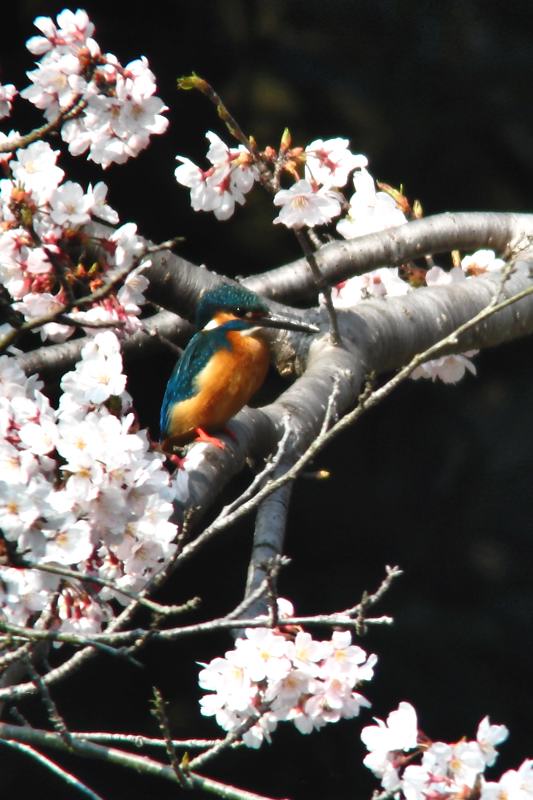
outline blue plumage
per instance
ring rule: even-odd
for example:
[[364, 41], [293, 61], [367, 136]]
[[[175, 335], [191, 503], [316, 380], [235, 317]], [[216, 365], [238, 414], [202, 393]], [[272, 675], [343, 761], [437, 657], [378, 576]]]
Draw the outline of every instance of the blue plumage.
[[228, 331], [245, 330], [250, 327], [248, 323], [239, 319], [227, 322], [211, 330], [198, 332], [192, 337], [170, 376], [163, 399], [160, 416], [160, 431], [163, 438], [168, 435], [170, 429], [171, 415], [174, 405], [195, 396], [197, 389], [197, 378], [213, 356], [221, 349], [232, 350], [232, 345], [227, 336]]

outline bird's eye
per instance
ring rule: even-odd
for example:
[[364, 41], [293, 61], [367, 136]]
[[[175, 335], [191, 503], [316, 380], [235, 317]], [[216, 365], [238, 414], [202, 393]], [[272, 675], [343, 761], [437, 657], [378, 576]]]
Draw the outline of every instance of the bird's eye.
[[252, 310], [247, 310], [243, 308], [238, 307], [233, 309], [233, 313], [238, 317], [244, 319], [251, 320], [256, 318], [257, 313]]

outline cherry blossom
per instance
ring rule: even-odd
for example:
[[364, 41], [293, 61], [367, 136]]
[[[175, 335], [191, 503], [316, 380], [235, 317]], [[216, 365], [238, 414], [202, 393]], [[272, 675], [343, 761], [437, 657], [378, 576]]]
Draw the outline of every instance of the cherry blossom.
[[369, 751], [363, 762], [381, 781], [381, 786], [389, 793], [402, 800], [427, 800], [428, 796], [436, 800], [445, 800], [451, 796], [474, 800], [480, 796], [489, 800], [515, 797], [519, 800], [525, 800], [529, 796], [520, 794], [529, 779], [533, 797], [533, 782], [530, 762], [525, 762], [518, 772], [512, 770], [504, 774], [499, 782], [487, 782], [484, 777], [485, 769], [494, 764], [497, 757], [496, 745], [507, 739], [508, 731], [504, 725], [492, 725], [487, 716], [480, 722], [475, 740], [462, 739], [454, 743], [432, 741], [417, 731], [417, 715], [412, 705], [404, 701], [387, 718], [386, 723], [376, 718], [377, 725], [364, 727], [360, 736]]
[[65, 9], [56, 16], [57, 27], [49, 17], [40, 16], [35, 19], [34, 24], [43, 35], [30, 38], [26, 44], [29, 51], [35, 55], [41, 55], [59, 45], [70, 46], [80, 46], [85, 43], [94, 31], [94, 26], [90, 21], [86, 12], [82, 10], [72, 11]]
[[362, 729], [361, 739], [369, 751], [363, 762], [374, 774], [382, 779], [382, 786], [388, 791], [394, 790], [398, 787], [400, 779], [396, 766], [398, 762], [398, 752], [407, 752], [416, 748], [418, 732], [417, 727], [417, 718], [415, 710], [411, 704], [404, 701], [399, 704], [398, 708], [389, 714], [385, 723], [382, 719], [375, 718], [376, 725], [367, 726]]
[[423, 378], [434, 381], [438, 379], [447, 384], [453, 384], [459, 382], [465, 375], [467, 371], [476, 376], [477, 372], [475, 365], [470, 359], [479, 352], [476, 350], [457, 355], [448, 355], [437, 359], [433, 359], [422, 364], [413, 371], [410, 376], [414, 381]]
[[[123, 277], [115, 292], [88, 309], [71, 311], [71, 316], [81, 322], [120, 323], [123, 336], [140, 328], [139, 316], [145, 301], [143, 292], [148, 286], [147, 278], [140, 273], [150, 265], [147, 259], [140, 263], [146, 244], [133, 223], [127, 223], [108, 233], [93, 226], [93, 216], [113, 224], [118, 223], [118, 214], [106, 203], [107, 187], [102, 181], [84, 192], [80, 184], [70, 181], [63, 182], [63, 172], [56, 164], [59, 153], [43, 142], [35, 142], [16, 156], [7, 166], [13, 177], [0, 180], [0, 220], [4, 220], [0, 234], [0, 279], [16, 303], [15, 307], [28, 321], [63, 312], [66, 299], [63, 282], [66, 278], [79, 295], [88, 295], [104, 281]], [[76, 328], [62, 322], [52, 321], [39, 327], [40, 338], [60, 342], [71, 336]], [[87, 332], [93, 334], [96, 330], [88, 326]], [[16, 211], [20, 207], [30, 213]]]
[[282, 224], [290, 228], [313, 227], [327, 223], [340, 214], [341, 206], [338, 193], [323, 186], [319, 187], [303, 179], [298, 181], [289, 188], [278, 191], [274, 197], [274, 205], [282, 207], [279, 214], [272, 222]]
[[[201, 713], [207, 716], [215, 716], [217, 722], [224, 730], [233, 731], [245, 723], [247, 730], [242, 739], [247, 746], [259, 747], [270, 735], [280, 721], [290, 721], [303, 734], [319, 729], [328, 723], [357, 716], [362, 708], [370, 706], [368, 700], [355, 689], [362, 683], [372, 679], [377, 656], [367, 654], [363, 649], [352, 644], [351, 633], [335, 631], [330, 640], [314, 640], [308, 633], [301, 631], [295, 633], [280, 629], [260, 628], [246, 628], [243, 636], [237, 640], [235, 649], [227, 652], [223, 658], [218, 657], [203, 667], [199, 675], [200, 686], [210, 692], [201, 699]], [[292, 606], [280, 598], [278, 605], [280, 617], [292, 611]]]
[[[351, 308], [363, 300], [370, 298], [378, 298], [402, 296], [412, 291], [410, 285], [400, 277], [398, 268], [388, 267], [382, 267], [364, 274], [350, 278], [332, 288], [332, 300], [335, 307], [339, 309]], [[319, 302], [325, 302], [322, 294]]]
[[508, 770], [503, 774], [498, 782], [483, 782], [481, 790], [481, 800], [532, 800], [533, 796], [533, 760], [527, 758], [517, 770]]
[[365, 168], [368, 164], [368, 160], [365, 156], [352, 154], [349, 149], [349, 140], [337, 137], [329, 140], [316, 139], [305, 148], [306, 162], [305, 166], [306, 178], [310, 181], [328, 187], [343, 187], [346, 183], [350, 173], [355, 169]]
[[[13, 307], [18, 311], [23, 314], [26, 320], [32, 321], [48, 315], [61, 312], [64, 307], [63, 303], [49, 292], [42, 292], [40, 293], [29, 293], [24, 296], [22, 301], [13, 304]], [[40, 326], [39, 331], [42, 340], [49, 339], [54, 342], [60, 342], [65, 340], [74, 330], [71, 326], [53, 321]]]
[[25, 189], [33, 194], [37, 203], [45, 202], [63, 179], [64, 171], [56, 165], [60, 151], [54, 151], [47, 142], [36, 141], [23, 150], [17, 151], [16, 158], [12, 159], [9, 166], [14, 182], [22, 185]]
[[344, 238], [349, 239], [404, 224], [407, 220], [405, 216], [394, 200], [388, 193], [381, 191], [376, 191], [374, 180], [366, 168], [363, 166], [355, 171], [353, 178], [355, 192], [350, 199], [349, 213], [337, 223], [337, 230]]
[[427, 286], [444, 286], [463, 283], [467, 278], [465, 272], [459, 267], [454, 267], [447, 271], [443, 270], [441, 267], [433, 266], [425, 273], [425, 281]]
[[89, 213], [92, 203], [92, 196], [84, 194], [82, 187], [78, 184], [68, 180], [51, 193], [49, 201], [51, 218], [54, 223], [61, 226], [67, 224], [75, 226], [80, 226], [89, 222], [91, 218]]
[[182, 163], [175, 169], [175, 177], [178, 183], [191, 189], [191, 206], [196, 211], [212, 211], [217, 219], [221, 221], [226, 220], [233, 215], [236, 203], [243, 205], [245, 201], [245, 196], [251, 189], [254, 183], [258, 179], [259, 173], [248, 150], [242, 144], [235, 148], [230, 148], [213, 131], [207, 131], [206, 136], [210, 144], [206, 157], [212, 166], [205, 171], [184, 156], [177, 156], [176, 160]]
[[509, 734], [507, 727], [503, 725], [491, 725], [488, 715], [481, 720], [478, 728], [476, 738], [480, 746], [483, 758], [488, 768], [493, 765], [497, 757], [496, 745], [500, 744], [506, 740]]
[[92, 37], [94, 26], [84, 11], [73, 12], [66, 10], [57, 15], [57, 25], [49, 17], [38, 17], [34, 23], [44, 36], [31, 37], [26, 46], [33, 54], [41, 56], [36, 69], [27, 73], [32, 84], [20, 92], [21, 96], [43, 111], [48, 120], [53, 120], [77, 104], [80, 112], [61, 126], [60, 133], [73, 156], [88, 152], [87, 157], [106, 168], [112, 163], [122, 163], [135, 156], [148, 145], [151, 135], [164, 133], [169, 121], [163, 116], [167, 109], [161, 99], [155, 96], [156, 86], [154, 76], [145, 57], [134, 60], [124, 67], [112, 53], [103, 54], [98, 44]]
[[494, 251], [490, 249], [481, 249], [470, 255], [465, 256], [461, 262], [461, 267], [466, 274], [475, 276], [487, 272], [494, 272], [501, 271], [505, 264], [503, 260], [497, 257]]
[[[438, 380], [448, 384], [454, 384], [461, 380], [467, 372], [477, 375], [476, 367], [470, 359], [478, 353], [476, 349], [458, 355], [450, 354], [426, 362], [415, 369], [410, 376], [413, 380], [423, 379]], [[458, 266], [446, 271], [437, 266], [433, 266], [426, 272], [425, 279], [427, 286], [434, 287], [462, 284], [468, 279], [463, 268]], [[488, 257], [488, 252], [494, 256], [493, 251], [483, 251], [485, 263], [493, 263], [497, 259]], [[462, 263], [469, 263], [466, 256]]]
[[[76, 368], [62, 378], [62, 394], [57, 411], [51, 406], [35, 377], [27, 378], [8, 355], [0, 357], [0, 464], [5, 466], [0, 477], [0, 510], [4, 538], [28, 560], [58, 565], [113, 578], [116, 589], [102, 589], [96, 597], [88, 597], [83, 587], [74, 580], [62, 581], [57, 575], [49, 585], [51, 593], [59, 591], [61, 597], [56, 607], [58, 624], [64, 629], [88, 632], [99, 630], [113, 615], [112, 600], [125, 601], [120, 589], [142, 590], [146, 583], [172, 556], [177, 528], [170, 520], [173, 510], [169, 476], [162, 455], [151, 451], [146, 432], [137, 430], [129, 396], [126, 391], [118, 338], [111, 332], [100, 332], [85, 345]], [[28, 574], [8, 591], [0, 592], [0, 607], [8, 620], [26, 624], [47, 604], [43, 581], [33, 581], [30, 568], [20, 571]], [[10, 566], [0, 565], [0, 587], [8, 585], [12, 575]], [[15, 592], [19, 591], [27, 596], [26, 604]]]

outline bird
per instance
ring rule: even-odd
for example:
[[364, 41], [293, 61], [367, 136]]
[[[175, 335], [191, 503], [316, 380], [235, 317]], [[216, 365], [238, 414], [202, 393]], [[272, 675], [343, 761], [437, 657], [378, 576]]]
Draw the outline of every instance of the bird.
[[223, 283], [211, 290], [205, 291], [198, 302], [195, 322], [199, 331], [192, 337], [175, 367], [168, 381], [162, 403], [160, 417], [161, 449], [168, 454], [194, 440], [206, 441], [224, 449], [224, 443], [212, 434], [225, 428], [226, 423], [247, 403], [263, 383], [269, 367], [270, 355], [268, 344], [261, 332], [264, 327], [277, 328], [312, 333], [319, 331], [315, 326], [272, 315], [263, 299], [240, 285]]

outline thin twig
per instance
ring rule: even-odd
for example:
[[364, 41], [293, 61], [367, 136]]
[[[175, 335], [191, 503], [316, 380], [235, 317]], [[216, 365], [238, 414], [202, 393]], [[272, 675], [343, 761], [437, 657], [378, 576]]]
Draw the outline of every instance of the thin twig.
[[[244, 612], [248, 610], [254, 604], [256, 600], [263, 596], [268, 587], [268, 579], [266, 576], [257, 587], [248, 595], [244, 599], [235, 609], [224, 617], [225, 620], [236, 620], [243, 616]], [[290, 559], [285, 556], [279, 556], [276, 561], [276, 566], [278, 570], [282, 567], [286, 566], [290, 563]]]
[[223, 101], [221, 97], [212, 86], [204, 79], [199, 76], [194, 75], [183, 77], [178, 79], [177, 84], [179, 89], [186, 90], [194, 89], [199, 91], [206, 96], [215, 107], [219, 117], [225, 124], [230, 134], [248, 150], [254, 156], [258, 157], [257, 148], [254, 142], [244, 132]]
[[[0, 658], [0, 672], [7, 668], [14, 662], [21, 660], [31, 649], [31, 643], [27, 642], [13, 650], [8, 651], [5, 655]], [[3, 647], [4, 646], [10, 642], [2, 642]]]
[[80, 114], [86, 106], [86, 101], [82, 100], [80, 95], [77, 95], [65, 109], [63, 109], [55, 119], [35, 129], [29, 133], [15, 138], [8, 138], [4, 143], [0, 144], [0, 153], [6, 153], [25, 148], [32, 143], [42, 139], [47, 135], [57, 129], [64, 121]]
[[74, 570], [49, 564], [41, 564], [34, 562], [25, 561], [23, 566], [29, 569], [33, 569], [58, 575], [64, 577], [70, 578], [111, 589], [115, 594], [122, 595], [136, 602], [161, 616], [166, 616], [177, 615], [189, 612], [196, 609], [199, 603], [199, 598], [195, 597], [188, 600], [184, 603], [179, 605], [163, 605], [143, 597], [139, 597], [138, 593], [123, 589], [117, 586], [116, 581], [109, 580], [95, 575], [84, 573], [80, 573]]
[[287, 413], [282, 419], [283, 433], [277, 445], [276, 450], [266, 463], [264, 469], [256, 475], [245, 491], [231, 503], [223, 507], [218, 515], [221, 519], [232, 513], [237, 509], [245, 502], [254, 495], [256, 491], [274, 471], [277, 467], [286, 451], [287, 446], [291, 433], [290, 424], [290, 417]]
[[205, 764], [240, 741], [245, 733], [256, 725], [264, 714], [270, 710], [271, 703], [263, 703], [254, 709], [254, 714], [240, 724], [235, 730], [228, 732], [224, 740], [209, 748], [208, 750], [192, 759], [189, 764], [189, 769], [197, 769]]
[[180, 764], [173, 744], [163, 697], [160, 691], [157, 687], [153, 687], [153, 713], [156, 718], [165, 743], [165, 747], [168, 758], [174, 772], [179, 785], [183, 788], [190, 788], [190, 783], [186, 773]]
[[67, 726], [60, 713], [55, 702], [52, 697], [49, 689], [36, 669], [30, 656], [29, 655], [24, 659], [24, 663], [30, 677], [35, 684], [47, 713], [49, 719], [55, 731], [59, 734], [66, 744], [70, 746], [70, 735]]
[[[132, 642], [149, 638], [160, 641], [172, 641], [182, 638], [202, 635], [216, 631], [229, 630], [248, 627], [252, 628], [272, 626], [272, 619], [268, 616], [255, 616], [247, 618], [236, 617], [237, 610], [248, 605], [265, 591], [265, 586], [262, 582], [255, 592], [227, 616], [191, 625], [157, 630], [139, 628], [125, 631], [95, 633], [88, 637], [65, 632], [43, 631], [15, 626], [2, 623], [2, 628], [8, 628], [14, 639], [40, 640], [64, 643], [79, 647], [94, 648], [118, 657], [127, 658], [129, 652], [123, 648]], [[291, 625], [312, 626], [322, 625], [331, 626], [352, 624], [346, 611], [332, 614], [307, 616], [295, 616], [283, 619], [283, 624]], [[16, 699], [29, 691], [31, 684], [0, 689], [0, 699]], [[61, 670], [60, 666], [42, 678], [48, 683], [57, 680], [56, 672]], [[375, 619], [366, 619], [367, 624], [389, 624], [389, 618], [382, 617]], [[274, 567], [283, 564], [283, 560], [277, 559]], [[67, 669], [69, 662], [61, 666]], [[85, 650], [76, 655], [85, 654]]]
[[341, 339], [338, 324], [337, 314], [333, 304], [331, 288], [321, 271], [316, 258], [315, 252], [311, 247], [306, 234], [303, 230], [296, 228], [293, 230], [313, 275], [314, 280], [318, 290], [323, 294], [330, 324], [330, 333], [331, 343], [336, 346], [341, 344]]
[[26, 744], [12, 740], [0, 739], [0, 743], [24, 754], [30, 757], [51, 771], [67, 784], [91, 800], [104, 800], [101, 796], [97, 794], [73, 775], [61, 767], [49, 758], [40, 753], [32, 747]]

